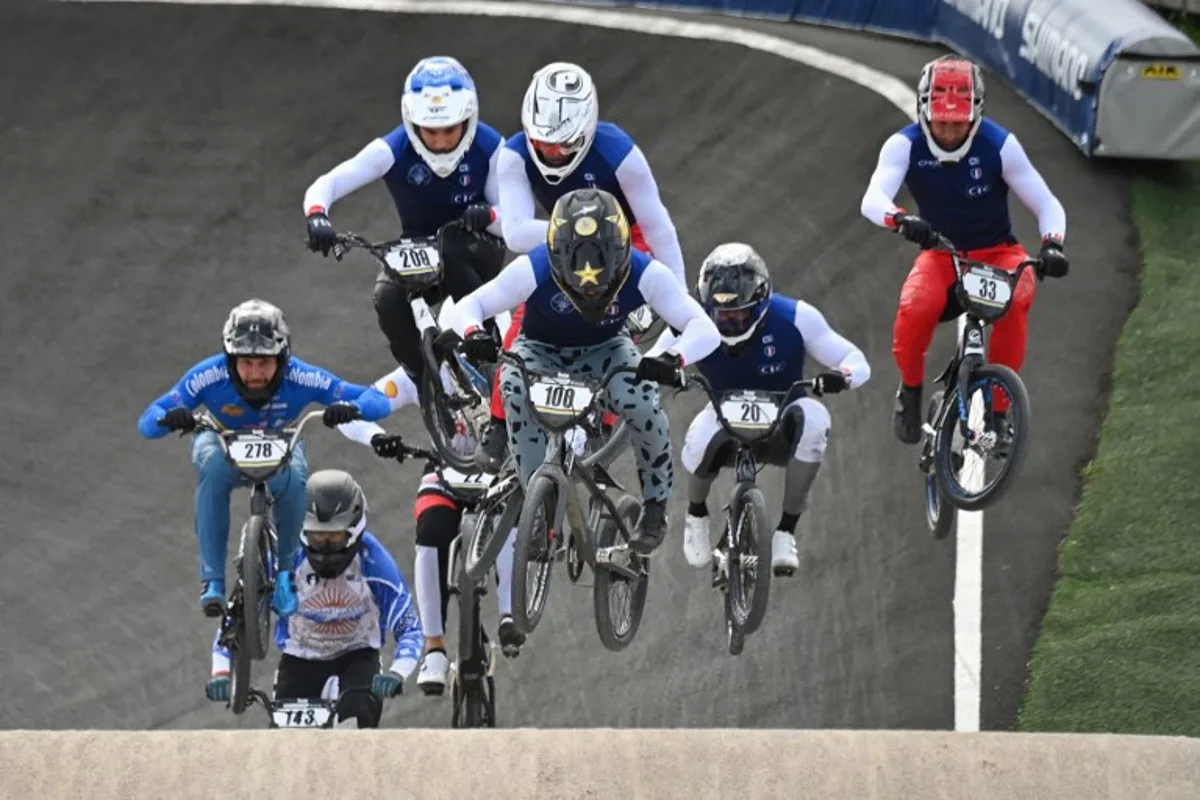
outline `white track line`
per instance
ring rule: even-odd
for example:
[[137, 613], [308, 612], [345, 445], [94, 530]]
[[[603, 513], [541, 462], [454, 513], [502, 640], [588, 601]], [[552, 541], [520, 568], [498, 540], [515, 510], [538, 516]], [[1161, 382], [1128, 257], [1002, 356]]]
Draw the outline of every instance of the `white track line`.
[[[912, 87], [899, 79], [847, 58], [778, 36], [732, 26], [602, 8], [488, 0], [150, 0], [157, 3], [200, 6], [286, 6], [417, 14], [462, 15], [546, 20], [648, 34], [735, 44], [782, 57], [851, 81], [887, 99], [910, 120], [915, 120], [916, 97]], [[982, 512], [958, 512], [956, 528], [956, 576], [954, 598], [954, 666], [955, 730], [976, 732], [979, 728], [981, 646]], [[139, 2], [143, 0], [64, 0], [79, 3]], [[958, 329], [961, 336], [964, 321], [960, 318]]]

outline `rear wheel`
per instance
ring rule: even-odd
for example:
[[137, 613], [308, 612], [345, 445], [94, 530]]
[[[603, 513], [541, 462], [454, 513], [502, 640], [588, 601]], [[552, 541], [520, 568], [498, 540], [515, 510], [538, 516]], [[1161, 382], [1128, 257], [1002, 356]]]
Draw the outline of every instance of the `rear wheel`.
[[523, 495], [517, 482], [515, 489], [509, 493], [504, 502], [503, 510], [498, 513], [479, 513], [466, 551], [464, 563], [466, 576], [472, 581], [478, 582], [484, 579], [508, 541], [521, 511]]
[[765, 615], [770, 592], [772, 538], [769, 530], [764, 499], [760, 489], [752, 485], [740, 485], [735, 490], [731, 505], [732, 524], [729, 542], [729, 594], [734, 624], [747, 634], [753, 633], [760, 625]]
[[251, 687], [251, 659], [241, 643], [245, 641], [245, 627], [239, 620], [236, 630], [238, 644], [230, 649], [231, 667], [231, 691], [230, 704], [232, 712], [239, 715], [243, 713], [248, 705], [249, 691]]
[[520, 513], [513, 565], [513, 619], [518, 628], [527, 635], [532, 634], [540, 620], [548, 597], [552, 570], [559, 538], [563, 534], [553, 530], [557, 501], [557, 485], [545, 475], [535, 478], [531, 483]]
[[250, 659], [261, 660], [266, 657], [270, 642], [270, 621], [272, 597], [272, 587], [268, 572], [272, 559], [269, 536], [264, 517], [255, 514], [247, 521], [243, 547], [243, 556], [241, 560], [241, 578], [243, 590], [242, 616], [245, 636], [239, 639], [239, 644]]
[[[640, 626], [647, 598], [649, 575], [649, 561], [631, 554], [635, 566], [641, 569], [639, 578], [632, 581], [623, 575], [598, 566], [594, 572], [593, 597], [594, 616], [599, 636], [605, 647], [614, 651], [623, 650], [632, 642]], [[628, 544], [628, 538], [613, 520], [605, 516], [602, 520], [596, 539], [597, 549]], [[641, 510], [641, 504], [631, 496], [625, 495], [617, 502], [617, 511], [629, 530], [633, 530]]]

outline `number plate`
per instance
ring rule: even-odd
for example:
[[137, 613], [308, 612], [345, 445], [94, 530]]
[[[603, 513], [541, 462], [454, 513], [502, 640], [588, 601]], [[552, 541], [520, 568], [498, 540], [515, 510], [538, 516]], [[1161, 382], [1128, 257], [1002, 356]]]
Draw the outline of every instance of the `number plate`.
[[592, 401], [594, 393], [590, 387], [572, 382], [566, 378], [541, 378], [530, 386], [530, 397], [533, 407], [540, 413], [547, 415], [568, 415], [577, 414], [585, 410]]
[[974, 267], [969, 267], [963, 275], [962, 281], [964, 289], [971, 300], [982, 305], [1002, 307], [1008, 303], [1011, 296], [1011, 286], [1006, 276], [988, 268]]
[[779, 406], [771, 399], [749, 395], [734, 395], [725, 397], [721, 405], [721, 414], [734, 429], [764, 430], [774, 423], [779, 413]]
[[275, 706], [272, 712], [274, 723], [281, 728], [299, 728], [320, 727], [326, 724], [333, 713], [328, 707], [322, 705], [316, 706], [303, 702], [296, 703], [285, 703]]
[[415, 242], [399, 244], [386, 251], [384, 259], [388, 266], [398, 274], [404, 276], [408, 276], [432, 273], [440, 266], [440, 256], [436, 245]]
[[485, 489], [494, 478], [493, 474], [485, 472], [467, 475], [451, 467], [444, 467], [441, 471], [442, 478], [448, 486], [455, 489]]
[[287, 446], [282, 440], [265, 437], [255, 434], [245, 434], [237, 437], [229, 443], [229, 450], [232, 460], [240, 467], [269, 467], [279, 463], [284, 457], [287, 451]]

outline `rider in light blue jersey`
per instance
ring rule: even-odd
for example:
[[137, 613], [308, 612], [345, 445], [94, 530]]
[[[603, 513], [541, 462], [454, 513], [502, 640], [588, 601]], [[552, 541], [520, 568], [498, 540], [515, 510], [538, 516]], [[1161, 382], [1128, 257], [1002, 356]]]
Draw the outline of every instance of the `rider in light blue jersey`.
[[[151, 403], [137, 422], [140, 434], [147, 439], [161, 438], [171, 431], [190, 432], [196, 427], [192, 411], [203, 404], [219, 425], [226, 429], [282, 428], [293, 423], [311, 402], [326, 405], [323, 422], [329, 428], [357, 419], [378, 420], [390, 414], [390, 402], [378, 390], [347, 382], [320, 367], [309, 364], [291, 355], [289, 328], [279, 307], [255, 298], [234, 307], [224, 325], [224, 351], [196, 363], [171, 389]], [[206, 430], [195, 437], [192, 447], [192, 463], [197, 475], [195, 527], [199, 543], [203, 589], [200, 604], [206, 616], [221, 616], [225, 605], [225, 569], [230, 521], [229, 499], [234, 487], [247, 484], [225, 457], [217, 434]], [[294, 613], [297, 603], [291, 566], [304, 515], [305, 487], [308, 471], [303, 442], [298, 442], [288, 466], [269, 481], [278, 538], [279, 563], [273, 602], [278, 614], [285, 617]]]

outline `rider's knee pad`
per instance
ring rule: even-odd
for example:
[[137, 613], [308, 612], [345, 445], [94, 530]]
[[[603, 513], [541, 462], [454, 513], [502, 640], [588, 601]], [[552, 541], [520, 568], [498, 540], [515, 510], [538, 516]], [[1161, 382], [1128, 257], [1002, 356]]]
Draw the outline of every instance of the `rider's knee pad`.
[[[448, 546], [458, 534], [461, 517], [461, 512], [456, 506], [433, 502], [421, 509], [419, 497], [416, 527], [416, 545], [437, 548]], [[421, 497], [444, 499], [441, 495], [430, 493]]]
[[805, 428], [805, 411], [799, 403], [794, 403], [787, 406], [783, 411], [778, 430], [790, 449], [794, 448], [799, 442]]
[[382, 700], [372, 693], [356, 692], [343, 698], [337, 705], [337, 721], [340, 723], [351, 718], [356, 718], [358, 728], [377, 728], [382, 714]]
[[697, 478], [706, 479], [715, 476], [721, 468], [731, 466], [735, 449], [733, 440], [722, 430], [718, 430], [709, 442], [699, 463], [694, 473]]

